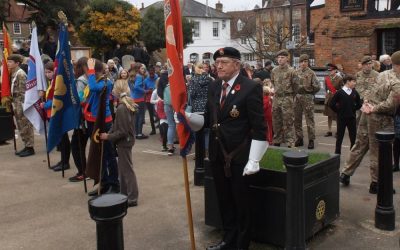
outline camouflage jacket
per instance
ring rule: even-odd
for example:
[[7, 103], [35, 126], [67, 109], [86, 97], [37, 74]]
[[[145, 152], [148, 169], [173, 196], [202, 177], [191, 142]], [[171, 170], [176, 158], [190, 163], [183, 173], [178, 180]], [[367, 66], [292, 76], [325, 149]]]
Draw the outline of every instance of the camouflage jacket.
[[388, 70], [379, 74], [377, 81], [377, 88], [371, 94], [371, 98], [369, 102], [375, 105], [374, 109], [376, 113], [382, 113], [392, 115], [395, 113], [396, 104], [394, 98], [395, 96], [400, 94], [400, 74], [396, 74], [393, 70]]
[[315, 72], [308, 67], [304, 70], [300, 69], [296, 70], [297, 75], [299, 79], [299, 86], [298, 93], [301, 94], [313, 94], [317, 93], [320, 89], [319, 83], [316, 76]]
[[298, 91], [298, 87], [299, 83], [297, 75], [295, 70], [291, 67], [287, 65], [282, 67], [280, 66], [274, 68], [271, 73], [271, 81], [274, 87], [275, 91], [275, 96], [278, 97], [290, 96], [290, 95], [294, 96]]
[[26, 84], [27, 76], [25, 72], [21, 69], [18, 66], [14, 71], [11, 76], [11, 90], [13, 98], [19, 98], [24, 96], [25, 94], [26, 88]]
[[371, 90], [375, 88], [376, 87], [377, 79], [379, 74], [376, 70], [372, 70], [368, 73], [363, 72], [365, 71], [359, 71], [356, 75], [356, 83], [357, 81], [356, 88], [357, 92], [359, 93], [362, 100], [370, 100], [369, 96], [371, 92]]

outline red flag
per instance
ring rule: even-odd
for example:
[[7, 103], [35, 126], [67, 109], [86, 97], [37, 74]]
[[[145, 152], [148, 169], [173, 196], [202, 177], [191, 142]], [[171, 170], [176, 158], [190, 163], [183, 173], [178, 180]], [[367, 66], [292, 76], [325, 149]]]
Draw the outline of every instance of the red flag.
[[331, 79], [328, 75], [327, 77], [326, 75], [325, 80], [326, 85], [330, 92], [332, 92], [334, 95], [336, 92], [336, 90], [331, 81]]
[[7, 59], [11, 52], [10, 36], [9, 35], [6, 27], [3, 22], [3, 32], [4, 48], [3, 52], [2, 71], [2, 75], [1, 94], [1, 98], [5, 97], [9, 97], [11, 96], [11, 92], [10, 77], [7, 65]]
[[164, 6], [165, 26], [165, 31], [166, 41], [168, 72], [171, 94], [172, 106], [177, 115], [179, 121], [177, 128], [179, 139], [181, 154], [182, 157], [186, 156], [189, 152], [194, 141], [194, 136], [189, 126], [185, 116], [185, 108], [187, 101], [186, 87], [183, 76], [183, 43], [182, 20], [179, 0], [165, 0]]

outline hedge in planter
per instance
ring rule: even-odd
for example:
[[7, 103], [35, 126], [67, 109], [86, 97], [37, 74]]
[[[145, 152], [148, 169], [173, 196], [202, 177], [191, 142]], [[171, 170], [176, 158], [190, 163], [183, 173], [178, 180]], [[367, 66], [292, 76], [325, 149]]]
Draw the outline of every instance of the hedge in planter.
[[[261, 171], [251, 177], [251, 187], [254, 204], [252, 206], [254, 209], [253, 236], [253, 240], [284, 246], [285, 244], [286, 198], [286, 172], [282, 159], [282, 153], [290, 149], [270, 147], [260, 163], [261, 167]], [[340, 159], [338, 155], [309, 152], [309, 164], [304, 170], [305, 222], [305, 233], [307, 239], [335, 220], [339, 215], [339, 173]], [[210, 226], [221, 227], [221, 222], [212, 174], [209, 164], [205, 164], [206, 169], [205, 178], [205, 223]]]

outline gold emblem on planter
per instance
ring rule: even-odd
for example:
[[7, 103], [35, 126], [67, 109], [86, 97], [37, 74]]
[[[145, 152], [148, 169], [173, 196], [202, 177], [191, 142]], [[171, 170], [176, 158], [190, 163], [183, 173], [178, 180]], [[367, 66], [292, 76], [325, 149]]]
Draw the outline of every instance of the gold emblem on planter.
[[326, 204], [324, 200], [320, 200], [316, 208], [316, 219], [318, 220], [320, 220], [324, 217], [326, 208]]
[[236, 118], [239, 117], [240, 113], [237, 109], [235, 104], [234, 106], [233, 104], [233, 107], [231, 111], [230, 110], [230, 115], [232, 118]]

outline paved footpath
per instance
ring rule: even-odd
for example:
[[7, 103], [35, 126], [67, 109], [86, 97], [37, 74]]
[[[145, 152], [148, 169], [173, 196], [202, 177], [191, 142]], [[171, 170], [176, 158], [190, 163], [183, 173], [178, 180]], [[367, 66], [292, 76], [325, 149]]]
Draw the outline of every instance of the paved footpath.
[[[62, 178], [60, 172], [56, 173], [47, 169], [43, 137], [36, 135], [36, 155], [25, 158], [15, 157], [12, 143], [0, 147], [0, 250], [29, 249], [53, 250], [96, 249], [96, 239], [95, 222], [90, 219], [87, 205], [88, 197], [83, 190], [83, 183], [69, 183], [67, 178], [74, 175], [76, 171], [71, 157], [71, 169], [66, 171], [66, 178]], [[137, 174], [140, 189], [139, 206], [129, 209], [124, 221], [124, 229], [125, 249], [140, 250], [181, 250], [189, 249], [190, 245], [187, 228], [185, 197], [183, 185], [182, 160], [178, 155], [170, 157], [160, 151], [159, 135], [153, 135], [150, 139], [137, 141], [133, 151], [134, 167]], [[308, 242], [309, 249], [399, 249], [399, 223], [394, 232], [387, 232], [375, 229], [373, 225], [376, 196], [368, 193], [369, 179], [368, 159], [365, 159], [353, 178], [349, 187], [341, 188], [340, 207], [341, 216], [337, 221]], [[197, 249], [204, 249], [209, 244], [219, 240], [221, 232], [204, 224], [204, 198], [203, 187], [193, 186], [193, 155], [188, 156], [194, 224]], [[317, 134], [316, 149], [322, 152], [333, 152], [335, 139], [322, 137], [327, 127], [327, 118], [316, 113]], [[253, 243], [250, 250], [278, 249], [269, 245]], [[394, 173], [394, 185], [400, 194], [400, 174]], [[58, 152], [51, 152], [51, 163], [56, 163], [60, 157]], [[343, 156], [347, 157], [349, 141], [346, 137], [344, 141]], [[400, 195], [394, 195], [395, 208], [398, 212]], [[150, 132], [149, 127], [145, 125], [145, 132]], [[18, 149], [23, 147], [18, 139]], [[88, 181], [89, 191], [93, 181]], [[398, 215], [395, 222], [399, 221]]]

